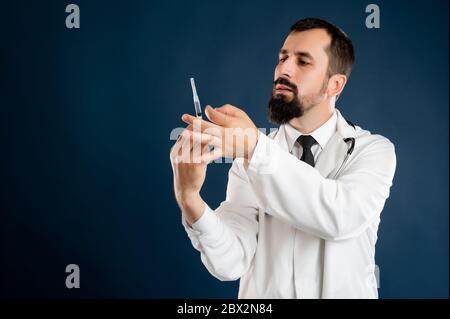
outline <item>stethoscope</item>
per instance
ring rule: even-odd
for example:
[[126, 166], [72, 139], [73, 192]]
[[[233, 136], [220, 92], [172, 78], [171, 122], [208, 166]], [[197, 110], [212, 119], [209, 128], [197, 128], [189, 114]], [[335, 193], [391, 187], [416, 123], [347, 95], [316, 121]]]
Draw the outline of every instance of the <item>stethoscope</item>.
[[347, 138], [345, 138], [344, 141], [348, 146], [348, 142], [351, 142], [350, 147], [349, 147], [347, 152], [347, 156], [350, 156], [352, 153], [354, 149], [355, 145], [355, 138], [351, 137]]
[[351, 137], [347, 138], [345, 138], [344, 141], [348, 146], [350, 142], [350, 147], [349, 145], [348, 148], [346, 156], [343, 161], [336, 173], [333, 176], [333, 178], [338, 176], [348, 159], [352, 153], [354, 149], [355, 145], [355, 138]]

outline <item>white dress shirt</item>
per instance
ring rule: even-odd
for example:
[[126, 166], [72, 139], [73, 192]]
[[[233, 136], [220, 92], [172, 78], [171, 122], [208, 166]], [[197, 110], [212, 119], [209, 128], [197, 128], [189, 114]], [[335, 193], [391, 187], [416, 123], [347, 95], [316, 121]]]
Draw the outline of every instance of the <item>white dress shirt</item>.
[[182, 223], [194, 248], [200, 252], [201, 260], [211, 274], [221, 280], [240, 280], [239, 298], [378, 298], [375, 274], [375, 247], [380, 216], [391, 187], [396, 165], [394, 145], [384, 137], [348, 124], [337, 108], [332, 117], [318, 129], [311, 133], [318, 143], [314, 146], [315, 168], [300, 160], [301, 147], [295, 142], [300, 133], [289, 125], [281, 125], [277, 131], [268, 136], [261, 133], [248, 167], [242, 159], [236, 159], [229, 171], [226, 198], [214, 212], [207, 204], [203, 215], [189, 228], [182, 213]]
[[[311, 146], [311, 151], [316, 161], [320, 153], [325, 146], [336, 130], [336, 126], [337, 116], [335, 111], [329, 119], [321, 126], [311, 133], [307, 134], [312, 136], [316, 141], [317, 143]], [[303, 134], [297, 130], [289, 124], [285, 124], [284, 128], [286, 132], [286, 141], [289, 148], [289, 152], [298, 158], [301, 158], [302, 154], [302, 149], [301, 145], [296, 140]]]

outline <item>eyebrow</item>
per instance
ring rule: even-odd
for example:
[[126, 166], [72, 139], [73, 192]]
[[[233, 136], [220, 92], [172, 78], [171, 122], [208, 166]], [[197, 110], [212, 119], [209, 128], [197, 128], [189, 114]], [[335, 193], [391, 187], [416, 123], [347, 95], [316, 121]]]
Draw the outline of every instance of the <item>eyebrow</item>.
[[[296, 56], [300, 56], [311, 60], [314, 61], [314, 59], [310, 53], [303, 51], [297, 51], [294, 53]], [[281, 49], [279, 52], [279, 54], [288, 54], [288, 50], [284, 49]]]

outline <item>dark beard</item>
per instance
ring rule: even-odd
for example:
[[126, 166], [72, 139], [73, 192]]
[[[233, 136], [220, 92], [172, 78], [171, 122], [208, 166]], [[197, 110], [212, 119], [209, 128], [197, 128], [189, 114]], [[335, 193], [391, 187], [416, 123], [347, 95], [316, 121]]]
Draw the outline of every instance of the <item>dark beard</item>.
[[286, 123], [292, 119], [297, 117], [301, 117], [304, 112], [304, 108], [298, 97], [298, 90], [296, 85], [290, 82], [284, 78], [279, 78], [273, 82], [273, 92], [277, 84], [281, 84], [289, 87], [292, 91], [293, 97], [291, 101], [288, 101], [288, 97], [282, 94], [272, 95], [269, 101], [269, 111], [268, 115], [269, 121], [275, 124], [281, 125]]
[[287, 96], [278, 94], [274, 96], [272, 95], [269, 101], [269, 112], [268, 117], [270, 122], [279, 125], [284, 124], [295, 118], [303, 116], [303, 107], [300, 102], [296, 95], [291, 101], [287, 101]]
[[[268, 117], [269, 121], [275, 124], [280, 125], [288, 123], [291, 119], [303, 116], [305, 111], [306, 111], [318, 104], [317, 98], [326, 93], [328, 78], [325, 78], [322, 87], [317, 95], [309, 97], [304, 97], [303, 99], [299, 99], [298, 94], [298, 89], [296, 85], [285, 78], [279, 78], [273, 82], [272, 94], [269, 103]], [[288, 100], [288, 96], [281, 94], [274, 95], [273, 93], [277, 84], [281, 84], [289, 87], [292, 91], [293, 97], [291, 101]]]

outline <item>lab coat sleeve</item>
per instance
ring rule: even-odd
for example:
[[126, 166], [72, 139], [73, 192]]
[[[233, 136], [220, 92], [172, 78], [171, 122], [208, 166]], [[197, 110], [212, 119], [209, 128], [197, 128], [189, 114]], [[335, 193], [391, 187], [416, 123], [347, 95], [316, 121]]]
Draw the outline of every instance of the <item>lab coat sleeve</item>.
[[243, 276], [249, 269], [256, 250], [258, 227], [257, 207], [254, 196], [246, 178], [242, 165], [235, 160], [229, 172], [226, 199], [214, 212], [207, 204], [204, 213], [190, 228], [187, 223], [182, 213], [182, 223], [194, 248], [200, 252], [202, 262], [211, 274], [221, 281], [236, 280]]
[[247, 170], [248, 176], [256, 197], [260, 200], [267, 213], [305, 232], [327, 240], [343, 240], [358, 236], [379, 216], [389, 195], [396, 166], [395, 150], [393, 144], [387, 139], [380, 136], [376, 138], [359, 153], [348, 165], [337, 179], [324, 178], [317, 170], [293, 156], [264, 134], [261, 134]]

